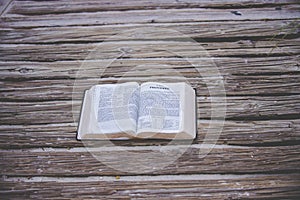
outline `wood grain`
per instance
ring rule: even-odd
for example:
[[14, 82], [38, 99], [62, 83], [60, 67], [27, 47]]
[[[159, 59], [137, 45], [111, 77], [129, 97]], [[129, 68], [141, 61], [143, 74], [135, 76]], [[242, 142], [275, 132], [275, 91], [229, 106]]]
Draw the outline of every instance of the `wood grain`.
[[0, 17], [6, 12], [10, 9], [10, 5], [12, 1], [13, 0], [4, 0], [0, 1]]
[[[173, 145], [164, 146], [164, 151], [161, 146], [124, 147], [117, 147], [113, 144], [109, 147], [101, 147], [101, 142], [98, 143], [94, 142], [93, 145], [98, 145], [99, 148], [94, 149], [78, 148], [64, 149], [66, 148], [52, 149], [43, 148], [28, 150], [0, 150], [1, 160], [1, 174], [8, 176], [79, 176], [106, 175], [121, 175], [139, 173], [143, 170], [146, 174], [197, 174], [206, 173], [211, 174], [222, 173], [271, 173], [294, 172], [299, 172], [299, 167], [300, 161], [298, 157], [300, 150], [299, 145], [289, 146], [261, 147], [242, 147], [225, 145], [223, 146], [215, 146], [211, 149], [210, 153], [203, 158], [199, 156], [201, 151], [212, 147], [203, 147], [200, 145], [191, 145], [171, 146]], [[168, 165], [163, 168], [159, 166]], [[152, 170], [159, 169], [155, 171]]]
[[[109, 197], [113, 199], [172, 199], [297, 199], [300, 195], [299, 159], [300, 123], [299, 114], [300, 110], [299, 17], [299, 2], [294, 0], [266, 1], [245, 0], [211, 1], [135, 0], [129, 1], [63, 0], [59, 1], [13, 0], [0, 17], [0, 166], [0, 194], [3, 199], [102, 199]], [[180, 141], [170, 149], [166, 149], [167, 141], [149, 140], [120, 141], [111, 143], [95, 142], [83, 143], [75, 140], [77, 117], [84, 90], [95, 84], [135, 81], [147, 81], [147, 77], [161, 81], [185, 80], [198, 90], [198, 136], [181, 156], [162, 169], [152, 167], [168, 161], [160, 153], [169, 153], [171, 158], [177, 155], [186, 142]], [[214, 89], [220, 79], [224, 81], [227, 98], [227, 115], [222, 132], [214, 148], [209, 144], [215, 142], [205, 137], [208, 131], [214, 130], [224, 122], [219, 119], [210, 120], [211, 107], [209, 89]], [[106, 164], [96, 159], [87, 149], [85, 145], [94, 145], [93, 153], [106, 160]], [[129, 163], [130, 168], [138, 167], [146, 170], [135, 174], [125, 170]], [[200, 74], [184, 57], [200, 65]], [[145, 30], [137, 34], [125, 35], [134, 29]], [[203, 159], [198, 152], [213, 150]], [[72, 113], [72, 97], [75, 105], [75, 122]], [[110, 59], [118, 57], [104, 70]], [[97, 55], [93, 50], [100, 47], [101, 53]], [[186, 40], [193, 39], [195, 46]], [[132, 156], [135, 152], [143, 157]], [[216, 107], [225, 107], [223, 102]]]
[[[259, 57], [247, 57], [243, 58], [233, 57], [194, 58], [189, 58], [189, 61], [181, 58], [146, 58], [142, 59], [126, 58], [120, 58], [115, 60], [103, 71], [101, 67], [110, 62], [104, 59], [84, 61], [80, 60], [72, 61], [42, 62], [10, 61], [0, 61], [0, 69], [1, 75], [0, 80], [11, 80], [16, 81], [48, 79], [65, 79], [88, 78], [98, 78], [102, 74], [106, 77], [117, 77], [115, 78], [134, 76], [141, 76], [146, 73], [149, 74], [163, 74], [168, 70], [167, 72], [178, 76], [179, 74], [187, 78], [198, 76], [196, 69], [198, 69], [200, 73], [203, 71], [209, 71], [212, 66], [215, 66], [221, 75], [226, 76], [234, 75], [239, 76], [255, 75], [259, 76], [263, 75], [290, 74], [294, 74], [299, 73], [300, 67], [300, 58], [298, 54], [294, 56]], [[201, 63], [201, 67], [193, 67], [192, 63], [197, 63]], [[211, 74], [211, 76], [215, 76], [215, 74]]]
[[[248, 40], [268, 38], [281, 38], [296, 37], [299, 32], [299, 20], [257, 20], [250, 23], [247, 21], [233, 21], [199, 22], [165, 23], [133, 24], [99, 25], [79, 26], [66, 26], [50, 27], [28, 28], [23, 29], [15, 28], [2, 28], [0, 32], [1, 38], [1, 43], [22, 43], [40, 44], [51, 43], [69, 43], [98, 42], [112, 40], [117, 40], [135, 39], [136, 35], [132, 35], [128, 34], [124, 37], [124, 33], [145, 30], [152, 30], [141, 33], [144, 38], [159, 39], [167, 39], [190, 38], [201, 41], [230, 41], [228, 40], [238, 41], [239, 39]], [[163, 34], [164, 31], [172, 32], [172, 34]], [[160, 31], [153, 32], [154, 29]], [[114, 36], [119, 34], [119, 37]]]
[[[260, 1], [250, 0], [246, 1], [238, 0], [228, 0], [225, 2], [221, 0], [214, 1], [204, 0], [200, 2], [192, 0], [178, 1], [167, 0], [161, 1], [137, 0], [130, 1], [130, 2], [118, 0], [113, 1], [105, 0], [99, 1], [91, 0], [87, 3], [83, 0], [78, 0], [70, 2], [66, 0], [58, 1], [60, 2], [50, 1], [17, 1], [19, 0], [15, 1], [14, 0], [13, 9], [9, 12], [14, 14], [33, 15], [58, 14], [64, 13], [85, 12], [112, 11], [112, 10], [121, 11], [132, 10], [161, 9], [180, 8], [178, 9], [187, 8], [247, 8], [266, 7], [268, 6], [273, 7], [277, 6], [286, 5], [297, 4], [296, 0], [267, 1]], [[64, 6], [67, 4], [69, 6]]]
[[[88, 89], [93, 85], [97, 84], [118, 83], [129, 81], [136, 81], [141, 82], [155, 80], [164, 82], [167, 81], [178, 81], [178, 79], [172, 79], [172, 77], [160, 76], [147, 77], [146, 76], [138, 78], [104, 78], [80, 79], [75, 81], [70, 79], [60, 80], [33, 80], [17, 82], [15, 81], [1, 81], [0, 98], [3, 101], [38, 101], [61, 100], [82, 100], [84, 90]], [[268, 76], [270, 75], [254, 76], [234, 76], [226, 77], [224, 85], [226, 94], [230, 96], [235, 95], [264, 95], [282, 95], [299, 94], [299, 89], [300, 79], [299, 75], [276, 75]], [[191, 86], [197, 89], [197, 94], [200, 96], [209, 96], [208, 88], [218, 93], [222, 94], [222, 90], [214, 85], [221, 79], [219, 77], [205, 79], [197, 78], [186, 79]]]
[[[288, 96], [260, 97], [252, 96], [232, 97], [230, 96], [226, 97], [226, 103], [223, 97], [197, 97], [197, 112], [200, 119], [209, 119], [212, 117], [218, 118], [223, 116], [210, 116], [214, 109], [218, 109], [226, 106], [226, 119], [245, 120], [266, 119], [279, 118], [283, 116], [288, 119], [290, 117], [296, 116], [300, 111], [300, 95], [292, 95]], [[43, 101], [41, 102], [2, 102], [0, 108], [1, 125], [18, 124], [20, 125], [25, 124], [34, 124], [67, 123], [77, 122], [79, 116], [81, 105], [81, 101]]]
[[[175, 57], [202, 58], [219, 56], [217, 57], [242, 57], [251, 57], [255, 56], [260, 57], [287, 55], [285, 56], [298, 55], [299, 53], [299, 47], [297, 44], [300, 39], [296, 38], [297, 39], [275, 40], [248, 41], [222, 42], [195, 43], [184, 41], [130, 41], [111, 42], [99, 43], [77, 44], [47, 44], [43, 45], [25, 44], [0, 44], [0, 48], [3, 49], [0, 53], [0, 61], [45, 61], [74, 60], [104, 59], [127, 58], [170, 58]], [[16, 48], [19, 50], [16, 52]]]
[[[299, 143], [300, 137], [300, 119], [292, 120], [287, 120], [241, 121], [235, 121], [225, 120], [222, 131], [216, 144], [248, 145], [265, 145], [295, 143]], [[45, 147], [58, 147], [63, 148], [82, 147], [84, 146], [82, 142], [78, 142], [75, 138], [77, 127], [77, 123], [53, 123], [49, 124], [37, 124], [15, 125], [11, 124], [7, 125], [0, 125], [0, 149], [9, 149], [13, 148], [17, 149], [22, 148]], [[210, 123], [214, 127], [221, 126], [222, 121], [214, 120], [198, 120], [198, 138], [192, 143], [196, 144], [200, 144], [204, 142], [204, 139], [208, 131]], [[146, 141], [134, 140], [136, 141], [115, 141], [114, 144], [122, 146], [136, 146], [163, 145], [169, 143], [169, 141], [148, 140]]]
[[231, 9], [209, 9], [211, 8], [173, 9], [137, 10], [129, 10], [125, 12], [121, 11], [91, 12], [86, 12], [59, 14], [33, 15], [28, 15], [10, 14], [8, 13], [0, 19], [1, 25], [3, 27], [16, 27], [14, 28], [26, 27], [64, 26], [84, 25], [88, 24], [93, 25], [122, 24], [135, 23], [143, 23], [141, 24], [157, 22], [159, 23], [182, 22], [198, 22], [209, 21], [232, 20], [242, 21], [247, 20], [272, 20], [299, 19], [298, 3], [294, 5], [282, 5], [280, 11], [273, 7], [265, 7], [252, 9], [250, 8], [245, 8], [239, 9], [240, 16], [230, 12], [233, 10]]
[[115, 177], [102, 177], [97, 176], [84, 178], [71, 178], [27, 177], [7, 178], [1, 181], [2, 188], [0, 194], [8, 198], [19, 199], [29, 198], [44, 199], [61, 199], [66, 198], [79, 199], [108, 198], [129, 199], [133, 198], [162, 199], [208, 199], [245, 199], [265, 199], [284, 198], [288, 196], [295, 199], [300, 195], [299, 190], [299, 174], [277, 175], [268, 175], [262, 174], [260, 175], [205, 175], [169, 176], [122, 176], [118, 179]]

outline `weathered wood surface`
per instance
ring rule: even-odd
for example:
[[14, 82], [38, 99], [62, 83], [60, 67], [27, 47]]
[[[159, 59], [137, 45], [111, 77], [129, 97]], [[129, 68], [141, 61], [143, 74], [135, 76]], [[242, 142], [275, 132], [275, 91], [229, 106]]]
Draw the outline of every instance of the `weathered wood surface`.
[[[27, 124], [35, 124], [68, 123], [74, 122], [74, 117], [76, 123], [80, 113], [81, 101], [43, 101], [41, 102], [3, 102], [0, 107], [1, 108], [0, 112], [1, 120], [0, 125], [9, 125], [15, 118], [14, 124], [18, 125]], [[300, 95], [292, 95], [290, 96], [262, 97], [250, 96], [230, 97], [232, 96], [227, 97], [226, 117], [229, 120], [240, 118], [240, 120], [256, 120], [268, 118], [270, 119], [283, 117], [292, 119], [300, 113]], [[212, 98], [217, 99], [220, 97], [197, 97], [198, 109], [198, 115], [199, 119], [211, 119], [212, 106], [220, 108], [225, 106], [225, 102], [211, 102]]]
[[[299, 172], [299, 167], [300, 161], [298, 156], [300, 151], [299, 145], [267, 147], [244, 147], [225, 145], [227, 146], [218, 146], [217, 144], [205, 158], [199, 157], [200, 153], [200, 148], [210, 148], [198, 144], [173, 146], [169, 145], [164, 149], [159, 146], [122, 147], [116, 149], [116, 146], [101, 147], [101, 142], [99, 142], [99, 148], [73, 148], [69, 149], [61, 148], [53, 149], [41, 148], [37, 149], [5, 150], [0, 151], [2, 172], [8, 176], [14, 176], [18, 175], [23, 176], [73, 176], [108, 175], [116, 175], [135, 174], [135, 172], [130, 171], [119, 171], [115, 169], [126, 169], [130, 166], [137, 168], [139, 167], [149, 174], [192, 174], [215, 173], [228, 174], [233, 173], [237, 174], [248, 173], [278, 173]], [[181, 153], [184, 148], [187, 148], [180, 158], [164, 168], [157, 171], [149, 172], [145, 170], [150, 170], [155, 169], [158, 160], [162, 163], [170, 161], [168, 160], [161, 160], [154, 156], [166, 151], [166, 155], [171, 155], [175, 156]], [[96, 159], [93, 155], [98, 156], [100, 160]]]
[[[0, 81], [8, 80], [19, 81], [47, 79], [71, 79], [82, 78], [86, 79], [99, 77], [99, 72], [103, 72], [104, 77], [115, 77], [117, 78], [123, 76], [128, 77], [131, 75], [134, 77], [143, 75], [146, 68], [140, 67], [141, 66], [151, 65], [152, 66], [157, 65], [155, 69], [147, 68], [147, 73], [153, 73], [158, 74], [160, 71], [165, 72], [165, 70], [170, 69], [168, 73], [174, 73], [183, 74], [186, 78], [198, 76], [196, 69], [188, 61], [178, 58], [168, 58], [164, 59], [160, 58], [136, 59], [132, 58], [124, 59], [121, 58], [111, 63], [104, 72], [100, 67], [107, 64], [108, 60], [91, 60], [85, 61], [81, 60], [71, 61], [43, 62], [9, 61], [0, 61], [0, 70], [1, 74]], [[293, 55], [295, 56], [257, 57], [247, 57], [243, 58], [233, 57], [223, 57], [203, 58], [199, 59], [195, 58], [189, 58], [190, 61], [203, 63], [203, 66], [199, 67], [200, 71], [205, 71], [212, 67], [210, 63], [214, 63], [222, 76], [228, 76], [233, 75], [238, 76], [255, 75], [259, 76], [264, 75], [273, 75], [294, 74], [299, 73], [300, 68], [299, 65], [299, 55]], [[84, 74], [78, 75], [83, 68], [84, 63]]]
[[[299, 2], [294, 0], [268, 1], [241, 0], [215, 1], [147, 1], [106, 1], [83, 0], [67, 1], [12, 1], [0, 1], [0, 170], [0, 196], [5, 199], [99, 199], [103, 198], [192, 199], [269, 199], [297, 199], [300, 195], [300, 159], [300, 106], [299, 21], [300, 17]], [[168, 141], [148, 140], [120, 141], [112, 143], [126, 150], [144, 155], [147, 166], [107, 143], [86, 143], [86, 145], [98, 145], [93, 153], [105, 157], [109, 164], [101, 162], [93, 157], [83, 143], [75, 140], [79, 109], [84, 89], [98, 83], [114, 83], [128, 81], [144, 81], [150, 79], [166, 81], [186, 80], [198, 91], [198, 137], [182, 156], [163, 169], [135, 174], [114, 169], [110, 165], [121, 168], [130, 162], [134, 165], [151, 169], [157, 161], [147, 154], [167, 147]], [[214, 103], [209, 92], [220, 79], [225, 83], [227, 112], [224, 126], [214, 148], [208, 144], [201, 147], [202, 142], [215, 143], [205, 138], [207, 132], [221, 126], [224, 122], [219, 118], [210, 119], [212, 106], [224, 107], [226, 102]], [[211, 149], [210, 153], [204, 158], [198, 157], [201, 149]], [[128, 37], [125, 32], [136, 30], [146, 30]], [[200, 65], [198, 71], [184, 57]], [[101, 53], [97, 57], [93, 50], [98, 47]], [[176, 154], [176, 148], [172, 148], [167, 152]], [[177, 150], [185, 143], [179, 140]], [[168, 34], [172, 31], [178, 31], [182, 34]], [[199, 46], [189, 43], [192, 38]], [[110, 63], [110, 58], [120, 57]], [[214, 66], [220, 74], [215, 73]], [[103, 69], [109, 62], [109, 67]]]
[[[93, 85], [97, 84], [114, 83], [130, 81], [168, 80], [169, 77], [160, 76], [155, 78], [155, 76], [151, 79], [145, 75], [140, 78], [123, 78], [121, 75], [120, 78], [104, 78], [100, 80], [96, 78], [86, 79], [77, 79], [76, 82], [71, 79], [65, 79], [62, 85], [62, 79], [48, 80], [34, 80], [15, 82], [17, 81], [1, 81], [2, 86], [0, 96], [1, 99], [8, 101], [36, 101], [59, 100], [81, 100], [83, 95], [84, 90], [89, 88]], [[296, 74], [292, 74], [276, 75], [278, 74], [270, 76], [266, 75], [258, 76], [253, 75], [247, 76], [237, 76], [231, 75], [231, 77], [226, 79], [224, 85], [227, 95], [233, 96], [234, 95], [264, 95], [268, 94], [270, 95], [299, 94], [300, 77]], [[208, 90], [213, 88], [212, 84], [221, 79], [217, 77], [215, 79], [209, 78], [205, 79], [199, 78], [186, 79], [197, 91], [198, 94], [202, 96], [206, 96], [210, 95]], [[274, 97], [275, 102], [277, 97]]]
[[54, 14], [63, 13], [86, 12], [108, 11], [115, 10], [144, 10], [151, 9], [149, 10], [160, 8], [168, 9], [171, 8], [239, 8], [248, 7], [253, 8], [267, 6], [278, 6], [295, 4], [299, 3], [295, 0], [267, 1], [266, 0], [260, 1], [251, 0], [246, 1], [240, 0], [229, 0], [225, 2], [221, 0], [209, 1], [211, 0], [203, 0], [200, 2], [192, 0], [180, 1], [174, 1], [170, 0], [160, 1], [138, 0], [134, 0], [129, 2], [125, 2], [120, 0], [113, 1], [105, 0], [99, 1], [91, 0], [87, 3], [83, 0], [78, 0], [70, 2], [65, 0], [57, 2], [53, 1], [14, 1], [13, 8], [8, 12], [15, 14], [35, 15]]
[[271, 199], [275, 197], [280, 198], [296, 198], [300, 195], [299, 190], [299, 174], [280, 175], [220, 175], [184, 175], [174, 176], [170, 175], [158, 176], [133, 176], [108, 177], [96, 176], [85, 178], [76, 177], [72, 178], [30, 177], [5, 178], [3, 187], [6, 191], [0, 193], [2, 195], [16, 199], [27, 199], [31, 198], [40, 199], [58, 199], [67, 198], [78, 199], [109, 198], [128, 199], [132, 198], [163, 199], [248, 199]]
[[[285, 120], [241, 121], [232, 121], [226, 120], [221, 134], [217, 142], [219, 144], [251, 145], [267, 145], [296, 143], [299, 142], [300, 132], [300, 120], [289, 120]], [[49, 147], [63, 147], [68, 148], [85, 146], [80, 142], [76, 141], [74, 137], [77, 128], [75, 123], [50, 123], [48, 124], [4, 125], [0, 125], [0, 147], [4, 149], [16, 148]], [[216, 121], [210, 122], [210, 120], [198, 120], [198, 129], [199, 133], [197, 140], [193, 143], [202, 143], [207, 132], [210, 123], [220, 126], [220, 122]], [[143, 145], [166, 145], [169, 141], [138, 141], [129, 142], [131, 141], [114, 142], [118, 145], [140, 146]]]
[[[175, 56], [174, 52], [182, 56], [186, 56], [190, 58], [210, 56], [215, 57], [234, 57], [273, 56], [282, 56], [299, 55], [299, 46], [296, 44], [300, 42], [300, 38], [295, 39], [277, 40], [261, 40], [254, 42], [250, 41], [220, 42], [198, 43], [206, 49], [201, 49], [193, 43], [176, 41], [126, 41], [101, 43], [75, 44], [47, 44], [43, 45], [27, 44], [1, 44], [0, 61], [48, 61], [71, 60], [80, 60], [89, 59], [89, 53], [97, 47], [101, 50], [98, 57], [91, 57], [94, 59], [110, 59], [118, 57], [137, 58], [153, 58], [157, 57], [162, 58], [171, 58]], [[129, 48], [130, 50], [123, 56], [121, 48]], [[171, 49], [171, 52], [166, 51], [166, 49]], [[18, 50], [18, 54], [16, 54], [16, 47]]]
[[[176, 31], [179, 31], [183, 35], [149, 33], [145, 32], [145, 36], [151, 36], [152, 39], [167, 39], [185, 37], [189, 37], [203, 41], [220, 41], [244, 39], [255, 39], [271, 37], [296, 37], [296, 35], [299, 31], [299, 21], [294, 19], [291, 20], [270, 21], [268, 20], [264, 21], [256, 20], [250, 23], [247, 21], [235, 21], [197, 22], [191, 23], [187, 22], [179, 23], [162, 23], [140, 24], [110, 25], [96, 26], [92, 25], [88, 26], [68, 26], [29, 28], [23, 29], [4, 27], [0, 33], [2, 43], [35, 43], [37, 44], [52, 43], [92, 42], [98, 42], [110, 40], [115, 40], [117, 39], [111, 36], [131, 30], [144, 28], [145, 29], [157, 28]], [[129, 39], [121, 36], [119, 39]]]
[[298, 13], [299, 4], [282, 6], [281, 6], [279, 10], [273, 7], [266, 7], [251, 9], [253, 8], [243, 8], [239, 9], [239, 14], [231, 13], [232, 9], [212, 9], [208, 8], [176, 9], [171, 8], [169, 9], [141, 10], [130, 10], [125, 12], [121, 11], [91, 12], [86, 12], [59, 14], [33, 15], [26, 15], [13, 14], [6, 13], [0, 20], [3, 27], [30, 27], [53, 26], [63, 26], [86, 25], [87, 21], [92, 25], [122, 24], [133, 23], [151, 23], [156, 22], [160, 23], [175, 22], [197, 22], [206, 21], [235, 20], [241, 21], [244, 20], [268, 20], [291, 19], [295, 19], [299, 18], [299, 11]]

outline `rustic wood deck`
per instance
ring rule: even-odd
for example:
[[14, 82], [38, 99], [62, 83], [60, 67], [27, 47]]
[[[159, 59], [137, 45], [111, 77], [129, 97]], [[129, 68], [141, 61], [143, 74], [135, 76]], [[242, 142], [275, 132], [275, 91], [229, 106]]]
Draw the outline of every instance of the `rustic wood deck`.
[[[116, 0], [35, 1], [1, 0], [0, 7], [0, 100], [0, 164], [1, 168], [0, 191], [1, 199], [71, 199], [137, 198], [158, 199], [295, 199], [300, 198], [300, 51], [299, 22], [300, 17], [299, 2], [295, 0], [268, 1], [242, 0], [213, 1], [175, 0], [158, 1], [138, 0], [126, 1]], [[162, 169], [138, 174], [117, 170], [95, 159], [85, 147], [83, 143], [75, 139], [77, 122], [73, 118], [73, 112], [77, 120], [82, 98], [82, 91], [97, 81], [101, 83], [136, 80], [142, 80], [153, 75], [158, 75], [164, 80], [164, 66], [171, 66], [197, 89], [199, 136], [181, 157]], [[227, 111], [223, 130], [215, 146], [205, 158], [198, 157], [199, 148], [209, 148], [202, 145], [210, 123], [217, 127], [223, 123], [221, 118], [211, 118], [211, 99], [207, 82], [213, 82], [215, 76], [209, 77], [205, 81], [189, 64], [174, 54], [152, 48], [157, 46], [178, 52], [192, 60], [199, 60], [197, 50], [172, 35], [145, 35], [145, 40], [134, 40], [130, 38], [113, 39], [109, 37], [136, 28], [144, 28], [148, 30], [161, 28], [179, 31], [205, 48], [209, 56], [201, 59], [213, 60], [225, 83]], [[165, 146], [165, 141], [122, 141], [114, 144], [134, 152], [151, 152], [153, 147]], [[97, 70], [105, 65], [114, 52], [111, 47], [119, 44], [125, 47], [126, 56], [121, 56], [111, 64], [100, 80]], [[97, 46], [108, 40], [108, 45], [103, 50], [100, 58], [88, 60], [83, 77], [78, 78], [77, 72], [84, 61]], [[101, 148], [102, 153], [109, 157], [111, 148]], [[79, 90], [73, 90], [75, 80], [81, 86]], [[136, 162], [131, 158], [125, 157], [126, 162]], [[177, 74], [173, 71], [169, 71], [169, 78]], [[224, 107], [226, 102], [219, 102], [217, 106]], [[203, 65], [203, 70], [210, 70], [210, 66]], [[131, 71], [134, 66], [140, 66], [139, 70]], [[135, 51], [126, 50], [127, 47], [139, 49]], [[159, 66], [153, 69], [149, 66]], [[112, 160], [114, 164], [119, 162]]]

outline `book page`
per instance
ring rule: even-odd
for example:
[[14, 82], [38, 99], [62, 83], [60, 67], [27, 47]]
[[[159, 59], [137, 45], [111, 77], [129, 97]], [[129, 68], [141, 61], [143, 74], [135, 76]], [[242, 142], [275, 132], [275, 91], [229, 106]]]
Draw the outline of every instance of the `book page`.
[[138, 83], [110, 84], [93, 86], [91, 89], [86, 91], [83, 103], [78, 130], [78, 135], [77, 139], [89, 139], [122, 138], [126, 139], [134, 137], [143, 138], [188, 139], [192, 139], [196, 137], [197, 121], [196, 108], [196, 97], [195, 92], [191, 86], [185, 83], [161, 83], [150, 82], [142, 84], [139, 88]]
[[116, 133], [125, 132], [129, 134], [134, 134], [136, 131], [138, 114], [139, 94], [139, 87], [138, 83], [129, 82], [131, 83], [98, 85], [93, 88], [93, 99], [96, 115], [97, 124], [99, 128], [99, 132], [103, 134]]
[[172, 87], [172, 84], [166, 84], [151, 82], [141, 84], [140, 93], [140, 99], [138, 125], [138, 133], [143, 132], [150, 132], [171, 133], [178, 132], [180, 129], [181, 109], [180, 106], [180, 87]]

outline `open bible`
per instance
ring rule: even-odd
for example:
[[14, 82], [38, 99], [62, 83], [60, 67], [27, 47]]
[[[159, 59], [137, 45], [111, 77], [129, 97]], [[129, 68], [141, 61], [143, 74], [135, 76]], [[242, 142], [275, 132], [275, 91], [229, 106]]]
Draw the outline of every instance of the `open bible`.
[[196, 136], [196, 99], [195, 90], [189, 85], [183, 82], [175, 83], [167, 83], [147, 82], [140, 85], [136, 82], [129, 82], [118, 84], [110, 84], [96, 85], [85, 91], [78, 128], [77, 135], [77, 140], [88, 139], [121, 139], [140, 138], [163, 139], [194, 139]]

